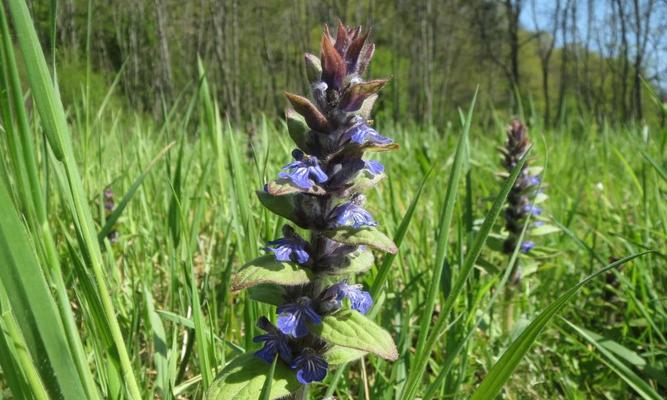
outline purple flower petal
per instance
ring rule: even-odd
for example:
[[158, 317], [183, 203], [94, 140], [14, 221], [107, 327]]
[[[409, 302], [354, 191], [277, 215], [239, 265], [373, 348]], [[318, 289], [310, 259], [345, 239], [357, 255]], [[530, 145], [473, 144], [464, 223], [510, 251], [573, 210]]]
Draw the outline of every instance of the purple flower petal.
[[289, 235], [289, 236], [268, 242], [268, 245], [265, 249], [274, 253], [276, 260], [283, 262], [289, 262], [296, 261], [297, 263], [302, 265], [306, 263], [310, 260], [310, 256], [306, 249], [307, 243], [300, 237], [294, 233]]
[[376, 175], [380, 174], [384, 172], [384, 166], [379, 162], [375, 160], [369, 160], [365, 161], [365, 167], [371, 174]]
[[300, 355], [295, 358], [290, 368], [297, 370], [297, 379], [300, 383], [305, 384], [317, 381], [322, 381], [326, 376], [328, 368], [328, 362], [322, 357], [309, 349], [305, 349]]
[[363, 314], [367, 313], [374, 304], [369, 292], [361, 290], [362, 285], [358, 284], [348, 284], [347, 281], [343, 281], [334, 285], [326, 291], [336, 293], [336, 299], [339, 303], [345, 298], [349, 298], [352, 309], [353, 309]]
[[344, 136], [353, 142], [362, 145], [367, 143], [374, 144], [389, 144], [393, 142], [393, 140], [389, 138], [382, 136], [375, 130], [369, 126], [365, 123], [362, 122], [354, 125], [345, 132]]
[[338, 205], [332, 212], [335, 223], [339, 226], [351, 226], [356, 229], [358, 229], [364, 226], [376, 226], [378, 225], [369, 212], [356, 204], [351, 202]]
[[278, 353], [282, 359], [288, 363], [292, 361], [292, 352], [288, 342], [288, 338], [284, 335], [264, 317], [261, 317], [257, 324], [259, 328], [266, 330], [267, 334], [257, 336], [253, 338], [254, 343], [264, 342], [263, 348], [255, 352], [256, 356], [271, 364]]
[[542, 211], [541, 208], [538, 207], [533, 205], [528, 204], [524, 206], [523, 205], [522, 211], [527, 214], [531, 214], [535, 216], [537, 216], [541, 215]]
[[521, 243], [520, 250], [523, 253], [527, 253], [533, 249], [535, 247], [535, 243], [532, 241], [525, 241]]
[[279, 315], [277, 323], [278, 329], [283, 333], [292, 337], [299, 338], [307, 335], [308, 331], [306, 323], [309, 322], [317, 324], [321, 323], [321, 318], [313, 309], [311, 305], [312, 301], [306, 297], [301, 297], [294, 303], [289, 303], [276, 308]]
[[289, 180], [299, 188], [307, 190], [311, 188], [314, 184], [313, 180], [319, 183], [323, 183], [327, 181], [328, 177], [321, 168], [316, 157], [305, 155], [301, 150], [294, 150], [292, 154], [296, 161], [291, 162], [284, 167], [285, 172], [280, 172], [278, 176], [281, 178]]

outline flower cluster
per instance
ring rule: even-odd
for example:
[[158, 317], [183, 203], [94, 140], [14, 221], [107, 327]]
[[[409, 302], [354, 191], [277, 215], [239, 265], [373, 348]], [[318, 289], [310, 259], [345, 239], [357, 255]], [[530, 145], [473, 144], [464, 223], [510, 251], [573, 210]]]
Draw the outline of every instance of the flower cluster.
[[[508, 235], [504, 243], [503, 251], [508, 254], [513, 253], [522, 231], [527, 216], [531, 214], [534, 221], [531, 228], [540, 226], [544, 223], [538, 218], [542, 213], [542, 209], [536, 205], [534, 199], [541, 187], [540, 168], [530, 167], [527, 161], [523, 166], [520, 174], [509, 194], [507, 200], [507, 206], [505, 210], [505, 225]], [[518, 161], [523, 157], [530, 146], [526, 128], [519, 120], [513, 120], [507, 130], [507, 141], [504, 147], [500, 148], [504, 167], [509, 173], [516, 166]], [[535, 243], [530, 239], [520, 242], [520, 251], [527, 254], [535, 247]], [[530, 231], [527, 231], [525, 237], [529, 236]]]
[[[233, 289], [250, 288], [251, 297], [278, 306], [275, 326], [265, 317], [259, 318], [258, 328], [267, 333], [254, 337], [254, 341], [264, 345], [255, 355], [270, 364], [277, 356], [283, 364], [294, 371], [296, 379], [302, 384], [324, 380], [332, 361], [329, 356], [335, 347], [338, 358], [348, 350], [356, 356], [375, 351], [367, 344], [350, 345], [355, 338], [340, 343], [327, 335], [324, 326], [343, 312], [358, 313], [354, 318], [336, 320], [338, 324], [345, 324], [368, 313], [374, 302], [362, 285], [351, 282], [351, 275], [368, 271], [374, 264], [372, 249], [394, 253], [398, 250], [390, 239], [377, 230], [378, 223], [366, 209], [363, 191], [373, 186], [385, 177], [383, 165], [375, 160], [363, 159], [364, 153], [389, 151], [399, 148], [392, 140], [379, 134], [369, 123], [370, 113], [379, 91], [388, 80], [363, 81], [362, 77], [374, 53], [374, 44], [368, 41], [368, 32], [363, 33], [361, 27], [349, 28], [340, 23], [334, 40], [326, 26], [321, 43], [321, 57], [305, 54], [306, 67], [312, 90], [312, 101], [299, 95], [285, 93], [293, 108], [286, 112], [289, 133], [297, 147], [291, 153], [293, 160], [284, 166], [277, 179], [267, 184], [257, 195], [266, 207], [295, 224], [283, 226], [282, 237], [268, 242], [266, 248], [267, 254], [247, 264], [235, 274]], [[391, 359], [395, 353], [395, 345], [387, 333], [392, 351], [380, 355]], [[363, 319], [368, 328], [376, 325], [369, 319]]]
[[[115, 207], [114, 196], [113, 190], [108, 186], [103, 193], [103, 198], [104, 210], [106, 219], [108, 219]], [[110, 243], [117, 243], [119, 235], [117, 229], [111, 229], [108, 234], [107, 237]]]

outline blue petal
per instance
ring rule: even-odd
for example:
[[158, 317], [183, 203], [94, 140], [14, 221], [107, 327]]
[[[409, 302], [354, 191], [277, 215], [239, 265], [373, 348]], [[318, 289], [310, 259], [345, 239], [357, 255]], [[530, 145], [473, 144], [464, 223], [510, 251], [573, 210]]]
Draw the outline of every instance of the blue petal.
[[384, 172], [384, 166], [379, 162], [375, 160], [367, 160], [365, 163], [366, 169], [372, 173], [373, 175], [377, 175], [383, 172]]
[[318, 183], [323, 183], [327, 181], [328, 177], [323, 171], [318, 164], [317, 166], [309, 167], [310, 173]]
[[520, 249], [522, 253], [527, 253], [535, 247], [535, 243], [531, 241], [525, 241], [521, 243], [521, 245]]
[[278, 246], [280, 247], [272, 248], [266, 248], [270, 251], [273, 252], [277, 261], [286, 262], [290, 262], [291, 260], [292, 249], [286, 246]]
[[366, 314], [369, 311], [373, 304], [373, 301], [369, 292], [364, 291], [360, 291], [355, 297], [350, 298], [352, 308], [362, 314]]
[[295, 253], [297, 263], [302, 264], [304, 264], [308, 262], [310, 258], [309, 253], [304, 250], [300, 248], [295, 248], [294, 251], [294, 255]]
[[312, 307], [308, 306], [306, 306], [302, 309], [304, 313], [309, 319], [310, 321], [311, 322], [315, 324], [320, 324], [321, 322], [321, 317], [314, 311]]
[[322, 381], [326, 376], [328, 368], [328, 364], [324, 359], [317, 355], [311, 354], [305, 354], [307, 355], [302, 355], [296, 358], [291, 368], [297, 369], [297, 379], [300, 383], [305, 384], [317, 381]]
[[261, 359], [267, 362], [268, 363], [273, 363], [273, 360], [276, 354], [276, 352], [275, 348], [271, 347], [267, 344], [263, 348], [255, 352], [254, 354]]
[[305, 189], [309, 189], [313, 186], [313, 182], [309, 179], [309, 168], [300, 167], [295, 169], [288, 174], [290, 179], [294, 184], [300, 188]]

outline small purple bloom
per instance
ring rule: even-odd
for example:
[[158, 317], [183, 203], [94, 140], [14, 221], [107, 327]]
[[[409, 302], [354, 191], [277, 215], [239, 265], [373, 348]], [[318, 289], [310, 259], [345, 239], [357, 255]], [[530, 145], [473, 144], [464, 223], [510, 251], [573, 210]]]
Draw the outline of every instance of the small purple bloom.
[[288, 172], [280, 172], [279, 177], [290, 180], [293, 184], [302, 189], [309, 189], [314, 185], [313, 180], [319, 183], [324, 183], [329, 179], [320, 167], [316, 157], [306, 155], [301, 151], [296, 149], [291, 153], [296, 161], [290, 163], [282, 168]]
[[535, 243], [532, 241], [525, 241], [521, 243], [520, 250], [523, 253], [527, 253], [533, 249], [535, 247]]
[[351, 226], [356, 229], [358, 229], [364, 226], [377, 226], [378, 224], [373, 218], [369, 212], [364, 209], [359, 205], [363, 202], [363, 196], [357, 196], [350, 202], [338, 205], [332, 211], [333, 219], [338, 226]]
[[292, 352], [289, 346], [288, 337], [283, 334], [265, 317], [261, 317], [256, 325], [260, 328], [268, 333], [266, 334], [257, 336], [253, 338], [254, 343], [264, 342], [264, 347], [254, 353], [256, 356], [269, 363], [272, 363], [276, 354], [279, 354], [282, 359], [288, 363], [292, 361]]
[[376, 175], [380, 174], [384, 172], [384, 166], [379, 162], [375, 160], [366, 160], [365, 163], [365, 167], [371, 174]]
[[297, 370], [297, 380], [304, 385], [315, 381], [323, 381], [326, 375], [328, 368], [328, 364], [326, 360], [318, 354], [309, 349], [304, 349], [299, 356], [295, 358], [290, 367]]
[[311, 323], [317, 324], [321, 323], [321, 318], [311, 306], [312, 301], [307, 297], [301, 297], [295, 301], [297, 302], [285, 304], [277, 308], [277, 312], [279, 315], [277, 323], [280, 331], [287, 335], [297, 338], [299, 338], [307, 335], [308, 331], [306, 323], [308, 319]]
[[310, 258], [310, 256], [306, 249], [307, 243], [301, 238], [295, 234], [293, 236], [289, 236], [268, 242], [268, 247], [264, 248], [268, 251], [273, 252], [277, 261], [286, 262], [290, 262], [294, 261], [302, 265], [308, 262]]
[[538, 221], [540, 220], [533, 222], [533, 227], [536, 228], [543, 226], [545, 224], [544, 221]]
[[527, 214], [531, 214], [535, 216], [539, 216], [542, 212], [541, 208], [538, 207], [530, 204], [527, 204], [522, 207], [522, 211]]
[[540, 184], [541, 180], [539, 176], [535, 175], [529, 175], [524, 178], [525, 181], [525, 185], [529, 187], [532, 186], [536, 186]]
[[373, 301], [369, 292], [361, 290], [362, 285], [358, 284], [348, 284], [347, 281], [343, 281], [334, 285], [328, 290], [336, 292], [336, 299], [339, 303], [345, 298], [349, 298], [352, 309], [353, 309], [363, 314], [367, 313], [373, 305]]
[[393, 140], [389, 138], [382, 136], [375, 130], [369, 126], [365, 123], [361, 122], [353, 126], [345, 132], [345, 137], [349, 138], [349, 140], [355, 143], [362, 145], [367, 143], [376, 144], [389, 144], [393, 142]]

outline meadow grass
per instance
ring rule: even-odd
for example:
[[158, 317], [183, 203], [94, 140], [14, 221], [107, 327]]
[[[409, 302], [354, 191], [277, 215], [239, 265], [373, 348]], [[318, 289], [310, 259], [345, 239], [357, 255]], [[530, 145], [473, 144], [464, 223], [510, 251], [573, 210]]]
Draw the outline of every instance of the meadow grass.
[[[282, 220], [261, 207], [254, 193], [285, 164], [292, 145], [283, 122], [259, 116], [242, 129], [233, 128], [219, 115], [202, 68], [202, 79], [158, 120], [126, 109], [87, 102], [84, 89], [81, 102], [63, 109], [22, 2], [8, 2], [29, 78], [22, 83], [14, 70], [12, 42], [4, 40], [0, 106], [2, 125], [0, 182], [0, 258], [4, 266], [0, 281], [0, 358], [2, 395], [9, 398], [201, 398], [221, 368], [239, 354], [258, 348], [252, 341], [258, 315], [271, 314], [268, 306], [230, 291], [230, 275], [280, 232]], [[322, 384], [312, 384], [304, 398], [334, 396], [338, 399], [491, 398], [559, 398], [660, 399], [667, 393], [666, 245], [667, 221], [666, 131], [641, 126], [613, 127], [574, 117], [557, 129], [547, 129], [531, 119], [532, 158], [546, 166], [542, 179], [549, 198], [544, 204], [545, 215], [559, 231], [534, 239], [538, 246], [528, 255], [507, 256], [498, 251], [502, 223], [496, 220], [511, 183], [497, 176], [501, 168], [496, 147], [503, 142], [506, 119], [499, 117], [482, 129], [472, 107], [448, 127], [423, 127], [377, 122], [381, 130], [401, 145], [400, 151], [381, 154], [389, 179], [368, 194], [369, 208], [383, 228], [400, 246], [399, 254], [382, 256], [360, 283], [371, 290], [378, 304], [369, 315], [392, 333], [401, 354], [395, 363], [372, 357], [335, 369]], [[515, 318], [508, 325], [501, 320], [508, 305], [501, 294], [508, 278], [508, 266], [518, 259], [524, 281], [513, 298]], [[111, 187], [116, 197], [116, 210], [105, 214], [103, 191]], [[36, 111], [28, 113], [22, 100], [27, 88]], [[115, 244], [106, 239], [112, 228], [120, 234]], [[582, 280], [606, 267], [607, 273]]]

